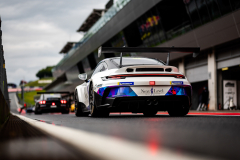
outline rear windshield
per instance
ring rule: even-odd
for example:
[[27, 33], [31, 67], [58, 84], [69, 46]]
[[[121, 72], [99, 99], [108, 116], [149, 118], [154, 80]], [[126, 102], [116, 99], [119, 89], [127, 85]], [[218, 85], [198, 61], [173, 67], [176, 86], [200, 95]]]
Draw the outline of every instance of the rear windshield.
[[42, 94], [40, 98], [42, 100], [49, 100], [53, 98], [53, 99], [57, 98], [60, 99], [61, 98], [61, 94]]
[[[140, 65], [164, 65], [164, 63], [159, 61], [155, 59], [147, 58], [122, 58], [122, 65], [125, 66]], [[120, 62], [120, 58], [115, 58], [111, 60], [119, 66]]]

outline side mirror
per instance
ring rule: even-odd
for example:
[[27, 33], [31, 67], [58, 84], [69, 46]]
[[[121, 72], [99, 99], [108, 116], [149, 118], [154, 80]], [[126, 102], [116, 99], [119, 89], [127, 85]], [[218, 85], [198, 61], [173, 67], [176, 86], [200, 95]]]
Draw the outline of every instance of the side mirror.
[[78, 77], [80, 80], [87, 81], [87, 74], [85, 73], [81, 74], [79, 74]]

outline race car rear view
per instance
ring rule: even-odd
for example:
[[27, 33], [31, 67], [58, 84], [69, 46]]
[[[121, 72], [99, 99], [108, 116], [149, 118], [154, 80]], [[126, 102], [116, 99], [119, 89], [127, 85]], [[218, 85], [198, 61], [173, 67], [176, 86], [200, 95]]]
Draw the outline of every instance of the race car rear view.
[[72, 100], [67, 100], [64, 98], [63, 98], [61, 94], [65, 94], [63, 95], [69, 94], [69, 92], [38, 92], [38, 94], [41, 94], [40, 99], [36, 101], [35, 108], [35, 114], [47, 113], [51, 112], [61, 112], [63, 114], [67, 114], [69, 113], [69, 109], [71, 101]]
[[[76, 87], [75, 94], [75, 112], [76, 116], [82, 116], [87, 115], [89, 111], [92, 116], [108, 116], [110, 112], [125, 112], [142, 113], [146, 116], [153, 116], [159, 111], [168, 111], [170, 116], [183, 116], [187, 114], [192, 104], [192, 90], [191, 85], [186, 76], [179, 71], [178, 68], [169, 65], [170, 52], [181, 53], [194, 53], [194, 58], [199, 52], [201, 48], [135, 48], [131, 47], [123, 48], [103, 48], [99, 47], [99, 55], [102, 53], [121, 53], [121, 57], [115, 57], [102, 60], [97, 66], [90, 79], [87, 81], [87, 74], [80, 74], [79, 77], [81, 80], [85, 80], [85, 83]], [[168, 57], [166, 65], [163, 61], [155, 59], [142, 57], [122, 57], [122, 53], [136, 53], [134, 52], [157, 53], [168, 53]]]

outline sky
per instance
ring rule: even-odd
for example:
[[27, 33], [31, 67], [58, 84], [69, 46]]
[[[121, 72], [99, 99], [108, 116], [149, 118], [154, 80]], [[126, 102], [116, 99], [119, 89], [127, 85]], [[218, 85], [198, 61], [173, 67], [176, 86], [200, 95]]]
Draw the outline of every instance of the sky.
[[37, 80], [36, 73], [47, 66], [52, 66], [57, 64], [62, 59], [63, 55], [58, 53], [68, 41], [79, 41], [84, 34], [76, 32], [76, 31], [88, 16], [91, 12], [93, 8], [99, 9], [103, 9], [108, 0], [0, 0], [0, 14], [2, 21], [2, 29], [3, 33], [2, 38], [4, 50], [5, 64], [7, 71], [7, 77], [8, 83], [14, 83], [19, 84], [20, 80], [24, 80], [28, 81]]

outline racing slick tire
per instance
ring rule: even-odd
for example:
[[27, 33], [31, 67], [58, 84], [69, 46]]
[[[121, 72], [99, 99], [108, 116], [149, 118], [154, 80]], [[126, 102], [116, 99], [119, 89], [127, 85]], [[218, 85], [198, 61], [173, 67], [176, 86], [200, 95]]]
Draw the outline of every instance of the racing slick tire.
[[155, 116], [156, 115], [158, 111], [146, 111], [142, 113], [144, 114], [143, 115], [147, 117]]
[[42, 114], [41, 110], [37, 105], [34, 112], [35, 116], [36, 115]]
[[90, 86], [89, 93], [90, 91], [89, 96], [89, 102], [91, 110], [90, 114], [92, 118], [93, 117], [107, 117], [109, 116], [109, 112], [105, 111], [98, 111], [96, 108], [95, 97], [92, 83]]
[[74, 97], [75, 103], [75, 107], [74, 111], [76, 116], [79, 117], [84, 117], [88, 116], [89, 113], [84, 113], [82, 110], [82, 105], [84, 105], [80, 103], [78, 99], [78, 94], [76, 90], [75, 95], [75, 99]]
[[188, 108], [185, 108], [181, 110], [168, 110], [169, 115], [173, 117], [182, 117], [188, 114], [189, 110]]

